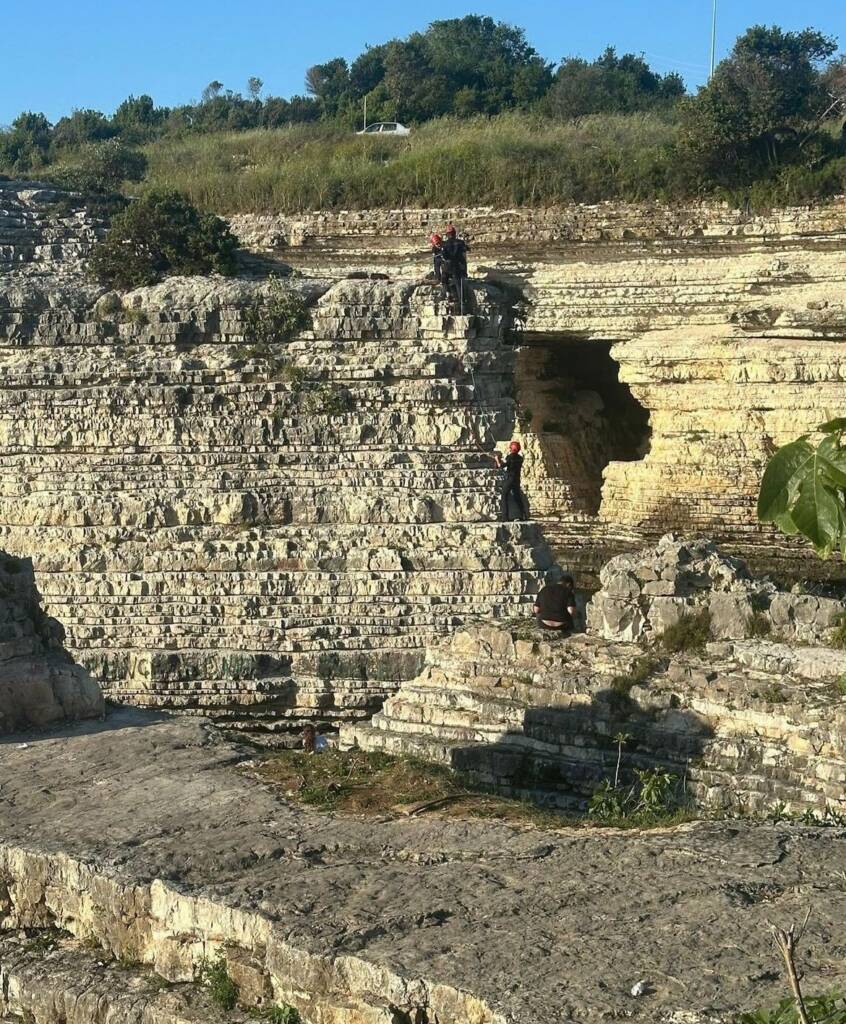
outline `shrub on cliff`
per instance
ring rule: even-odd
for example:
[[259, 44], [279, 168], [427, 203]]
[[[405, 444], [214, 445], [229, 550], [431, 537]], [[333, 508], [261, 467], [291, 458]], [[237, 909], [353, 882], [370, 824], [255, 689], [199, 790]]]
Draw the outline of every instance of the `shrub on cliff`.
[[116, 191], [123, 182], [137, 182], [143, 179], [147, 166], [147, 158], [140, 151], [126, 146], [115, 138], [83, 146], [68, 163], [59, 166], [49, 174], [49, 180], [74, 191], [104, 193]]
[[214, 273], [232, 275], [235, 271], [235, 252], [237, 241], [223, 221], [213, 215], [200, 213], [186, 198], [175, 192], [150, 192], [132, 203], [114, 219], [105, 239], [96, 246], [92, 258], [92, 273], [102, 283], [122, 290], [153, 284], [173, 274], [196, 275]]

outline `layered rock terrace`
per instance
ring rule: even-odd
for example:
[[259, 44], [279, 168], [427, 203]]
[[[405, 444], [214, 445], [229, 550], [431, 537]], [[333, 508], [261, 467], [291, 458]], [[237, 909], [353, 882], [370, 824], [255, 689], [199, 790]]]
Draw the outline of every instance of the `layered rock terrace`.
[[[534, 509], [563, 560], [593, 579], [608, 555], [656, 538], [668, 529], [710, 536], [760, 569], [794, 577], [811, 573], [841, 577], [837, 564], [818, 565], [798, 546], [756, 522], [754, 504], [762, 469], [771, 450], [843, 410], [844, 380], [846, 203], [839, 201], [756, 214], [712, 203], [673, 207], [611, 203], [557, 210], [411, 210], [317, 213], [300, 217], [238, 216], [232, 225], [248, 245], [309, 271], [340, 275], [360, 267], [405, 274], [427, 268], [425, 236], [453, 219], [471, 240], [470, 274], [510, 286], [525, 299], [525, 326], [517, 367], [518, 426], [529, 457], [526, 474]], [[608, 437], [609, 419], [630, 436], [628, 446]], [[632, 420], [632, 399], [649, 418]]]
[[[311, 717], [326, 726], [372, 713], [400, 679], [416, 674], [424, 648], [469, 617], [502, 617], [528, 603], [550, 558], [537, 526], [497, 523], [496, 473], [489, 452], [513, 419], [507, 302], [491, 287], [477, 289], [472, 315], [452, 316], [430, 287], [386, 281], [296, 282], [311, 308], [311, 327], [286, 344], [256, 344], [248, 314], [265, 285], [242, 281], [176, 279], [124, 296], [90, 294], [81, 257], [68, 267], [68, 256], [97, 234], [81, 212], [67, 223], [50, 216], [50, 193], [6, 188], [24, 225], [10, 229], [0, 326], [0, 540], [11, 551], [33, 553], [46, 605], [67, 629], [69, 649], [104, 682], [109, 697], [148, 706], [206, 711], [231, 726], [274, 733]], [[56, 282], [73, 271], [81, 284], [73, 304]], [[65, 225], [66, 246], [32, 243]]]
[[[846, 653], [828, 645], [845, 608], [841, 600], [779, 591], [770, 582], [752, 579], [741, 562], [723, 556], [708, 542], [684, 542], [668, 535], [653, 549], [616, 557], [602, 569], [602, 586], [587, 608], [588, 633], [555, 638], [527, 623], [516, 628], [481, 624], [458, 633], [440, 648], [430, 651], [420, 676], [402, 685], [370, 722], [342, 728], [343, 745], [417, 756], [451, 765], [491, 788], [567, 807], [584, 803], [601, 785], [617, 777], [628, 786], [636, 770], [659, 768], [675, 775], [681, 799], [739, 814], [781, 811], [818, 816], [846, 811], [846, 700], [841, 683], [846, 677]], [[668, 654], [658, 643], [668, 629], [705, 612], [712, 641], [695, 650]]]

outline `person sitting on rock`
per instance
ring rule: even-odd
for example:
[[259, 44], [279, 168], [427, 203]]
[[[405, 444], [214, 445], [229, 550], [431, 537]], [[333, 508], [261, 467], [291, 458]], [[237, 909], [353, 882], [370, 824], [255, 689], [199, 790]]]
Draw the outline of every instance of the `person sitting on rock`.
[[499, 453], [494, 453], [494, 459], [498, 467], [505, 470], [502, 484], [501, 513], [503, 521], [510, 521], [509, 506], [509, 499], [512, 494], [517, 504], [519, 512], [518, 519], [529, 520], [528, 502], [521, 487], [521, 475], [523, 459], [520, 442], [512, 441], [509, 446], [509, 453], [503, 461]]
[[573, 632], [577, 610], [574, 592], [574, 581], [572, 575], [563, 573], [559, 568], [555, 567], [547, 572], [544, 585], [538, 594], [533, 609], [540, 627], [547, 630], [556, 630], [563, 634]]
[[326, 737], [319, 734], [314, 724], [309, 722], [305, 724], [301, 733], [303, 749], [305, 753], [318, 753], [323, 752], [329, 749], [329, 745]]

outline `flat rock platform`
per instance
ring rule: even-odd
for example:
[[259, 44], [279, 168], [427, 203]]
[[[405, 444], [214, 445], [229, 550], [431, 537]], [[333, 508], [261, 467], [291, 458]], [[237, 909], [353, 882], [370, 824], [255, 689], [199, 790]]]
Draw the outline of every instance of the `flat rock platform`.
[[[553, 831], [451, 819], [371, 820], [333, 816], [299, 808], [237, 767], [254, 756], [248, 748], [231, 745], [209, 722], [121, 709], [102, 722], [0, 740], [0, 912], [5, 930], [59, 925], [84, 941], [94, 939], [117, 956], [130, 954], [173, 981], [186, 981], [201, 957], [222, 948], [245, 980], [243, 990], [293, 1002], [309, 1021], [484, 1022], [729, 1022], [738, 1011], [773, 1004], [787, 994], [767, 924], [800, 921], [813, 908], [801, 954], [807, 992], [829, 990], [846, 981], [846, 829], [735, 821], [707, 821], [651, 832], [569, 828]], [[645, 980], [648, 994], [633, 998], [632, 985]]]

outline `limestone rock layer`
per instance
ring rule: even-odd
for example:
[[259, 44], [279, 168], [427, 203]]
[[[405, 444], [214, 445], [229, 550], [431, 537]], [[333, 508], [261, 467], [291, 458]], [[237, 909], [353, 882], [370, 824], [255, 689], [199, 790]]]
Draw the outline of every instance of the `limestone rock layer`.
[[427, 267], [426, 234], [453, 219], [470, 239], [470, 276], [496, 280], [524, 296], [525, 328], [515, 370], [518, 420], [527, 454], [527, 482], [534, 514], [543, 520], [547, 536], [570, 566], [594, 577], [607, 556], [656, 538], [669, 529], [710, 536], [760, 569], [788, 576], [842, 576], [838, 561], [818, 563], [803, 546], [756, 522], [755, 499], [763, 468], [772, 449], [842, 412], [846, 399], [846, 303], [846, 203], [842, 198], [828, 203], [755, 214], [717, 204], [670, 206], [610, 203], [553, 210], [412, 210], [318, 213], [297, 217], [239, 216], [232, 223], [246, 243], [306, 270], [338, 275], [362, 267], [404, 274]]
[[[431, 287], [384, 281], [294, 282], [311, 308], [311, 326], [286, 343], [263, 336], [250, 311], [272, 285], [236, 280], [177, 279], [124, 296], [88, 294], [80, 282], [76, 305], [65, 302], [58, 281], [84, 279], [84, 241], [74, 256], [31, 240], [62, 229], [39, 192], [19, 190], [13, 195], [22, 212], [12, 216], [0, 314], [0, 541], [10, 552], [31, 552], [47, 608], [67, 629], [69, 649], [104, 682], [108, 696], [145, 705], [211, 713], [234, 727], [280, 730], [311, 716], [327, 724], [372, 713], [399, 681], [417, 673], [424, 648], [469, 618], [514, 615], [531, 600], [549, 555], [536, 525], [498, 523], [497, 476], [489, 450], [512, 428], [511, 349], [507, 344], [508, 303], [489, 286], [476, 289], [472, 315], [451, 316]], [[63, 231], [87, 223], [82, 212]]]

